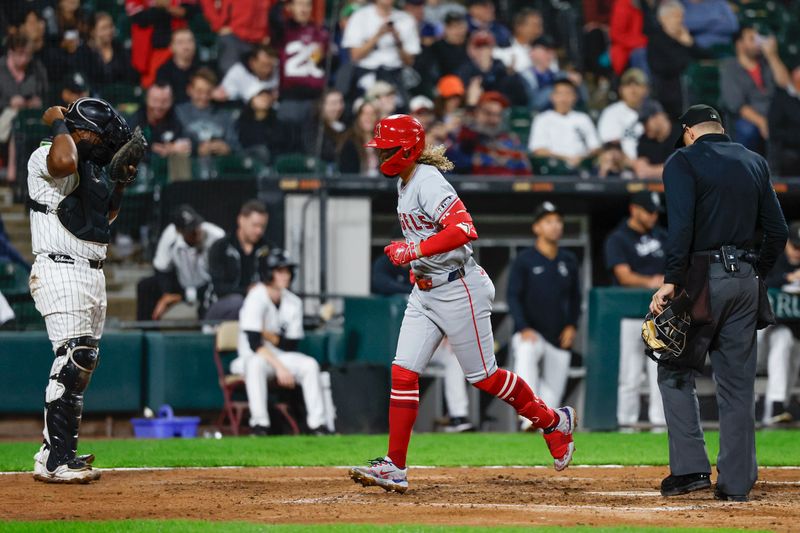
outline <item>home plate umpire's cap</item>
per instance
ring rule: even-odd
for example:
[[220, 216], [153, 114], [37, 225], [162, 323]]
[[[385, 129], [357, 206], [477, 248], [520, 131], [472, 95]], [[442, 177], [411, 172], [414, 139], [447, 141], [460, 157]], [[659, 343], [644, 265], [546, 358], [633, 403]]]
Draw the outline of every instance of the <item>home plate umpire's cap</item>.
[[690, 107], [679, 117], [678, 121], [681, 126], [681, 134], [675, 144], [675, 149], [684, 147], [683, 132], [686, 128], [691, 127], [704, 122], [716, 122], [722, 125], [721, 116], [717, 110], [710, 106], [703, 104], [698, 104]]

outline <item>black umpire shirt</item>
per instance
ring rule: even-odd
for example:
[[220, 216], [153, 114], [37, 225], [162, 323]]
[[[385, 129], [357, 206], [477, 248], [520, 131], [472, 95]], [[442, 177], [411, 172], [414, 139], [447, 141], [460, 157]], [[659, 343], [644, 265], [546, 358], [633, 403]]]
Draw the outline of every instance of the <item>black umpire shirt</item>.
[[683, 284], [690, 254], [694, 252], [717, 250], [726, 245], [734, 245], [742, 250], [752, 246], [757, 225], [764, 229], [757, 270], [762, 279], [771, 268], [782, 251], [788, 235], [788, 229], [771, 182], [766, 159], [734, 142], [725, 134], [707, 134], [698, 138], [694, 144], [677, 150], [665, 164], [663, 176], [669, 220], [665, 283]]
[[666, 240], [666, 231], [660, 226], [654, 227], [652, 231], [642, 234], [632, 229], [626, 218], [608, 237], [605, 244], [606, 267], [611, 273], [615, 283], [619, 282], [613, 274], [614, 267], [618, 265], [627, 264], [633, 273], [645, 276], [651, 276], [664, 273], [665, 257], [663, 246]]

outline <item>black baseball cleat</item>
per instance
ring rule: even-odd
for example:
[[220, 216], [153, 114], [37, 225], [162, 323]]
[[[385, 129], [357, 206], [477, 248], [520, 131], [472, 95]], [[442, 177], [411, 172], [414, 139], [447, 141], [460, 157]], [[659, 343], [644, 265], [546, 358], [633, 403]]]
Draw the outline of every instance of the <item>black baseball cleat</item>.
[[717, 485], [714, 490], [714, 497], [716, 500], [738, 502], [750, 502], [748, 495], [733, 495], [727, 494], [721, 491]]
[[709, 473], [694, 473], [683, 475], [671, 475], [662, 480], [660, 491], [662, 496], [668, 497], [685, 494], [699, 490], [710, 488], [711, 484]]
[[269, 436], [270, 432], [270, 426], [265, 426], [258, 425], [254, 426], [251, 426], [250, 431], [250, 436]]

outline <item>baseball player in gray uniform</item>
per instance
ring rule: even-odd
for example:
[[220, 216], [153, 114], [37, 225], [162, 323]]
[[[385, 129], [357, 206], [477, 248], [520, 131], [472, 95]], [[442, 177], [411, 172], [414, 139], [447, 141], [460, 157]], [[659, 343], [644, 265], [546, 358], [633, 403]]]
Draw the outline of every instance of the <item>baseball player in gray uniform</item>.
[[552, 409], [534, 394], [526, 382], [512, 372], [497, 368], [490, 318], [495, 289], [487, 274], [472, 258], [471, 241], [477, 239], [477, 233], [466, 207], [441, 172], [454, 168], [444, 156], [444, 147], [426, 149], [424, 128], [416, 119], [407, 115], [392, 115], [379, 121], [375, 128], [374, 138], [365, 146], [378, 149], [381, 173], [388, 178], [397, 179], [398, 193], [398, 215], [406, 241], [390, 243], [384, 251], [395, 265], [410, 263], [416, 285], [411, 293], [402, 324], [392, 371], [389, 416], [389, 443], [387, 455], [370, 461], [369, 466], [351, 468], [348, 473], [354, 481], [365, 486], [379, 486], [388, 491], [404, 492], [408, 489], [406, 458], [410, 437], [419, 406], [419, 375], [428, 363], [443, 337], [447, 336], [466, 378], [472, 385], [497, 397], [510, 404], [535, 427], [543, 430], [556, 470], [562, 470], [569, 465], [574, 451], [573, 432], [577, 420], [572, 407]]
[[125, 175], [113, 187], [103, 169], [132, 138], [131, 131], [122, 117], [104, 100], [82, 97], [68, 108], [51, 107], [44, 114], [43, 121], [52, 127], [53, 137], [44, 141], [30, 157], [28, 165], [28, 207], [30, 211], [32, 247], [35, 258], [29, 281], [30, 290], [38, 311], [42, 314], [55, 355], [45, 393], [43, 444], [34, 458], [34, 479], [46, 482], [69, 483], [86, 483], [100, 478], [100, 472], [92, 469], [93, 455], [76, 456], [84, 392], [98, 363], [99, 345], [106, 313], [105, 279], [102, 268], [110, 238], [110, 225], [118, 214], [124, 188], [135, 177], [136, 165], [125, 165]]

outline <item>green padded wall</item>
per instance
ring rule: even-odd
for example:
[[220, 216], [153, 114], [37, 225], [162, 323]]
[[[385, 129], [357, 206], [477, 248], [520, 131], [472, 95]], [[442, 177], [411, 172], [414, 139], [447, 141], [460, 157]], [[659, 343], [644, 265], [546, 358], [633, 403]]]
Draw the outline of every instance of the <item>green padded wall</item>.
[[654, 291], [613, 287], [593, 288], [590, 292], [589, 304], [588, 347], [585, 357], [586, 371], [586, 393], [584, 411], [582, 419], [586, 428], [596, 430], [615, 430], [617, 426], [616, 416], [620, 342], [620, 319], [625, 318], [644, 318]]
[[222, 408], [223, 400], [219, 386], [213, 357], [214, 335], [201, 335], [197, 332], [177, 333], [149, 333], [144, 334], [147, 357], [147, 382], [145, 404], [155, 410], [162, 404], [170, 404], [176, 411], [182, 409], [201, 410]]
[[407, 301], [404, 296], [394, 296], [390, 297], [345, 297], [344, 317], [345, 353], [345, 361], [357, 361], [361, 363], [381, 364], [389, 366], [394, 357], [401, 324]]
[[[53, 358], [51, 344], [44, 332], [0, 332], [0, 364], [4, 370], [0, 374], [0, 413], [34, 413], [42, 410], [44, 403], [44, 392]], [[142, 402], [142, 372], [143, 346], [141, 333], [109, 333], [103, 336], [100, 347], [100, 363], [93, 376], [85, 397], [85, 413], [102, 412], [138, 411]]]

